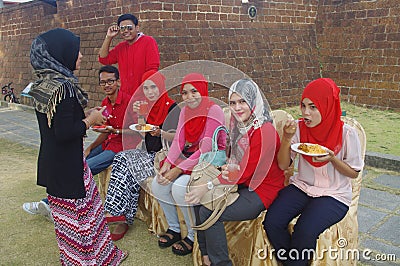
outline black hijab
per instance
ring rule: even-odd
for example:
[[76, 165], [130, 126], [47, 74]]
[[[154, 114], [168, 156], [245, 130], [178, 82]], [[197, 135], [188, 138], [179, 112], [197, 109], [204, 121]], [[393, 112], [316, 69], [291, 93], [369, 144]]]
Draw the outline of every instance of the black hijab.
[[47, 114], [49, 128], [51, 126], [51, 121], [56, 109], [57, 104], [68, 95], [75, 95], [84, 109], [87, 104], [87, 93], [80, 88], [78, 81], [73, 72], [76, 67], [76, 62], [78, 58], [80, 49], [80, 38], [68, 30], [60, 28], [56, 28], [48, 31], [36, 37], [32, 43], [30, 57], [32, 66], [35, 70], [34, 74], [37, 76], [37, 80], [35, 81], [29, 94], [34, 98], [35, 109], [39, 112]]

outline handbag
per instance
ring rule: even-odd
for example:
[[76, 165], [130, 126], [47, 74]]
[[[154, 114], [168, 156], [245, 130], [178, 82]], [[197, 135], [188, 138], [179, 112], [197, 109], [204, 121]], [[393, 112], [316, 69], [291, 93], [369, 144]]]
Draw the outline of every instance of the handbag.
[[[212, 143], [212, 151], [200, 155], [199, 163], [193, 168], [187, 187], [187, 192], [190, 192], [194, 187], [203, 185], [216, 178], [221, 174], [220, 168], [218, 168], [226, 163], [226, 154], [224, 150], [218, 150], [217, 137], [219, 131], [223, 130], [228, 132], [224, 126], [220, 126], [213, 132]], [[207, 208], [213, 211], [207, 220], [200, 225], [192, 226], [194, 230], [206, 230], [217, 221], [227, 207], [237, 200], [239, 194], [237, 191], [238, 188], [236, 184], [219, 184], [214, 186], [204, 194], [200, 201], [201, 204]]]
[[[154, 159], [154, 167], [157, 173], [159, 172], [163, 161], [164, 161], [167, 156], [168, 152], [170, 146], [168, 141], [164, 138], [161, 137], [162, 148], [157, 152], [156, 153]], [[167, 132], [175, 132], [175, 130], [170, 130]]]

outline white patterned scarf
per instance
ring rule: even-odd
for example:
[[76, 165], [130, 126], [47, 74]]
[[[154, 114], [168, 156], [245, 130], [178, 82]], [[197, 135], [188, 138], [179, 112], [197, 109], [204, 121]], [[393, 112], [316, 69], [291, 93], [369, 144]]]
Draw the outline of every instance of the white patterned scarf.
[[237, 93], [245, 100], [251, 111], [251, 116], [249, 120], [245, 123], [240, 122], [236, 120], [232, 115], [230, 125], [231, 130], [230, 134], [231, 138], [231, 147], [236, 147], [231, 149], [231, 156], [235, 157], [238, 162], [242, 159], [247, 145], [245, 143], [247, 138], [245, 135], [252, 129], [260, 128], [263, 124], [268, 122], [272, 122], [271, 114], [269, 105], [264, 96], [262, 95], [258, 86], [255, 82], [249, 79], [240, 79], [231, 86], [229, 90], [229, 100], [233, 93]]

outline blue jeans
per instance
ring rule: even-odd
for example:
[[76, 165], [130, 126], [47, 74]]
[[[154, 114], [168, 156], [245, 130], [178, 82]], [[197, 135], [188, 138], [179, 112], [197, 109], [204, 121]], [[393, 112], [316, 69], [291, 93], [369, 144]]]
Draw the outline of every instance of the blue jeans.
[[86, 160], [90, 169], [92, 173], [92, 175], [96, 175], [105, 169], [112, 164], [114, 157], [116, 153], [111, 150], [104, 150], [102, 149], [102, 145], [98, 145], [96, 148], [92, 149], [88, 156], [87, 156]]
[[[277, 259], [285, 265], [308, 265], [308, 260], [306, 256], [295, 258], [289, 254], [302, 254], [302, 250], [315, 250], [317, 240], [320, 234], [327, 228], [343, 219], [350, 207], [330, 196], [311, 197], [295, 186], [289, 185], [280, 191], [277, 198], [268, 209], [265, 219], [263, 223], [267, 236], [274, 248]], [[300, 214], [300, 215], [294, 227], [294, 233], [290, 235], [287, 228], [290, 221]]]
[[175, 232], [180, 233], [181, 231], [177, 210], [176, 206], [179, 206], [182, 212], [188, 231], [187, 237], [192, 241], [194, 241], [194, 230], [192, 229], [192, 225], [191, 220], [189, 215], [194, 218], [194, 212], [192, 207], [186, 203], [184, 198], [186, 191], [186, 187], [189, 181], [190, 177], [189, 175], [181, 175], [176, 179], [167, 185], [159, 185], [155, 177], [153, 180], [152, 185], [152, 192], [154, 196], [158, 201], [165, 215], [168, 224], [170, 229]]

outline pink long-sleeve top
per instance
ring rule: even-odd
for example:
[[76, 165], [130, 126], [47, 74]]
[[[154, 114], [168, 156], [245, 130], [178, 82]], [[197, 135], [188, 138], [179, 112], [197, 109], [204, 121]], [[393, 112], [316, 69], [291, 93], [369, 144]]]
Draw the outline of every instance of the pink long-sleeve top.
[[[291, 177], [290, 183], [294, 185], [312, 197], [330, 196], [343, 203], [349, 206], [352, 198], [352, 189], [350, 177], [345, 176], [335, 169], [331, 162], [321, 167], [315, 167], [310, 164], [300, 155], [297, 173]], [[343, 161], [356, 171], [362, 170], [364, 163], [361, 156], [361, 145], [356, 130], [347, 124], [344, 124], [343, 129], [343, 133], [342, 148], [336, 156], [339, 159]], [[296, 143], [300, 142], [300, 131], [297, 125], [297, 131], [291, 142]], [[291, 154], [293, 160], [297, 154], [292, 151]]]
[[[180, 114], [176, 133], [167, 155], [167, 161], [185, 171], [191, 171], [198, 162], [201, 153], [211, 151], [212, 137], [214, 132], [217, 127], [225, 123], [223, 110], [217, 105], [212, 105], [210, 108], [207, 119], [205, 124], [205, 128], [199, 139], [191, 145], [200, 147], [188, 158], [181, 160], [183, 156], [182, 152], [186, 143], [185, 136], [184, 120], [186, 107], [183, 108]], [[221, 150], [225, 150], [226, 146], [226, 136], [225, 132], [220, 131], [217, 137], [218, 149]]]

